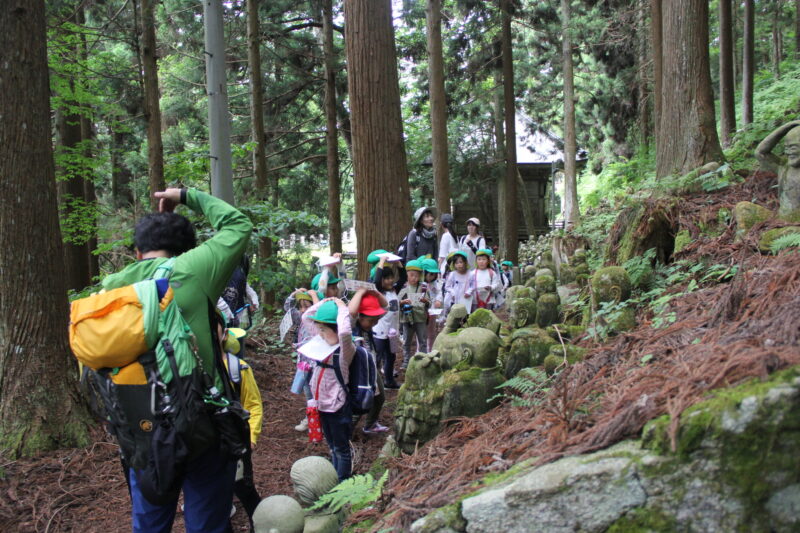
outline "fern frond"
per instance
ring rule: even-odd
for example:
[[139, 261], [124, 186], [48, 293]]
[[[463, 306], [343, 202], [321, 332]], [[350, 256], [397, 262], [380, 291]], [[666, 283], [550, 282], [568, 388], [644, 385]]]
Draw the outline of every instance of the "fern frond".
[[776, 238], [770, 245], [770, 250], [774, 255], [781, 251], [793, 247], [800, 247], [800, 232], [796, 233], [789, 233]]
[[337, 512], [347, 505], [355, 512], [366, 507], [380, 497], [384, 485], [388, 478], [388, 469], [377, 482], [370, 473], [363, 475], [356, 475], [341, 482], [320, 498], [309, 510], [327, 509], [333, 512]]

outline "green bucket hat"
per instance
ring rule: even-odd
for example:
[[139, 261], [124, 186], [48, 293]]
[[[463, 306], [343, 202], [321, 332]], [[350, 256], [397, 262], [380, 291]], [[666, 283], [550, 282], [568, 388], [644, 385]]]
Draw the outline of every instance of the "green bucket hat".
[[439, 267], [437, 261], [429, 258], [422, 261], [423, 267], [423, 271], [427, 273], [439, 273]]
[[313, 301], [311, 295], [306, 292], [298, 292], [294, 295], [295, 300], [300, 300]]
[[507, 266], [513, 268], [513, 262], [506, 260], [501, 263], [501, 265]]
[[336, 324], [338, 316], [338, 307], [335, 301], [330, 300], [325, 302], [319, 307], [314, 315], [310, 317], [313, 321], [328, 324]]
[[386, 250], [382, 249], [378, 249], [371, 252], [370, 253], [367, 258], [367, 262], [370, 264], [377, 264], [380, 260], [379, 256], [390, 252]]
[[488, 258], [493, 258], [493, 253], [491, 249], [486, 248], [482, 248], [477, 251], [475, 255], [478, 256], [484, 255], [490, 257]]
[[[313, 279], [311, 283], [312, 289], [316, 289], [318, 286], [320, 278], [322, 274], [318, 273]], [[328, 281], [328, 285], [340, 283], [340, 278], [330, 275], [329, 276]]]
[[421, 262], [418, 260], [410, 260], [412, 261], [408, 261], [405, 267], [406, 271], [416, 271], [421, 272], [423, 269]]

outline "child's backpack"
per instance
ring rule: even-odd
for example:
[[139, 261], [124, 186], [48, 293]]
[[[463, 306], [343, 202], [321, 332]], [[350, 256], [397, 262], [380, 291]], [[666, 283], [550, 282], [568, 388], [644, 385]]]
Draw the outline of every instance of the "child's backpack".
[[[408, 242], [408, 238], [411, 233], [410, 231], [398, 245], [396, 249], [395, 254], [399, 256], [403, 265], [407, 264], [406, 263], [406, 258]], [[416, 230], [412, 230], [414, 234], [415, 238], [415, 244], [418, 246], [421, 240], [421, 238], [419, 234]]]
[[326, 368], [333, 368], [340, 385], [345, 389], [353, 414], [360, 415], [368, 413], [372, 407], [377, 389], [377, 369], [374, 359], [364, 347], [358, 345], [349, 369], [349, 383], [345, 385], [339, 366], [339, 350], [334, 353], [332, 366], [322, 363], [316, 363]]
[[175, 261], [171, 258], [158, 267], [152, 279], [73, 301], [70, 314], [70, 344], [76, 357], [92, 375], [93, 391], [98, 394], [110, 432], [117, 438], [125, 464], [135, 469], [142, 492], [151, 503], [160, 504], [177, 497], [187, 462], [218, 442], [232, 455], [237, 455], [237, 445], [227, 433], [231, 426], [230, 413], [234, 413], [246, 423], [246, 413], [237, 402], [227, 379], [222, 379], [226, 389], [225, 396], [216, 388], [213, 378], [205, 371], [196, 349], [194, 334], [181, 314], [168, 281]]

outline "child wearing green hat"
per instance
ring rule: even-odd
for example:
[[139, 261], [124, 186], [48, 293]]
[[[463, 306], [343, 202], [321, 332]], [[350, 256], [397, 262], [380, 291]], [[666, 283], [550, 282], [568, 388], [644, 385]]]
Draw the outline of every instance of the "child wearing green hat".
[[323, 433], [331, 452], [332, 462], [340, 481], [351, 476], [352, 460], [349, 441], [352, 431], [352, 412], [347, 397], [347, 393], [337, 378], [334, 365], [338, 363], [338, 369], [346, 386], [349, 381], [349, 368], [357, 349], [353, 340], [349, 309], [340, 298], [327, 298], [304, 312], [302, 319], [304, 324], [317, 334], [329, 346], [339, 346], [317, 363], [312, 373], [311, 382], [312, 391], [320, 417]]
[[[412, 347], [416, 336], [418, 350], [427, 350], [427, 310], [431, 302], [427, 297], [427, 284], [420, 282], [422, 274], [422, 263], [418, 260], [411, 260], [406, 263], [407, 282], [398, 295], [401, 311], [401, 321], [404, 337], [404, 355], [401, 369], [406, 369], [410, 360]], [[386, 388], [399, 388], [392, 378], [391, 385], [387, 376]]]
[[377, 289], [385, 298], [387, 302], [387, 311], [372, 330], [376, 349], [377, 364], [384, 369], [384, 387], [389, 388], [397, 388], [394, 378], [394, 367], [397, 350], [395, 344], [401, 327], [399, 317], [400, 309], [398, 293], [406, 279], [406, 272], [399, 263], [391, 263], [395, 266], [387, 266], [386, 255], [382, 255], [376, 267], [373, 280]]
[[[424, 279], [427, 286], [427, 292], [426, 297], [430, 303], [429, 314], [431, 309], [441, 309], [443, 304], [442, 301], [442, 287], [439, 278], [439, 266], [436, 260], [429, 258], [422, 260]], [[427, 352], [431, 352], [434, 341], [438, 333], [438, 325], [437, 320], [441, 315], [429, 315], [427, 317], [427, 329], [426, 333], [427, 341]]]
[[451, 269], [446, 280], [444, 290], [444, 305], [445, 313], [448, 313], [450, 308], [454, 305], [459, 304], [464, 304], [468, 311], [471, 310], [473, 295], [475, 290], [474, 277], [469, 275], [468, 266], [468, 258], [465, 252], [460, 250], [453, 253], [449, 261], [451, 265]]

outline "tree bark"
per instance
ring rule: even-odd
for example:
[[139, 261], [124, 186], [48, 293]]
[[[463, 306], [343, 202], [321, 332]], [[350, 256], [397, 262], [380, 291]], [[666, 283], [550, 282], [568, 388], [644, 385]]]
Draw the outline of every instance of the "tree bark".
[[648, 28], [647, 16], [649, 0], [638, 0], [637, 5], [637, 67], [637, 93], [639, 121], [642, 133], [641, 142], [646, 145], [653, 136], [651, 90], [645, 67], [650, 60], [650, 35]]
[[662, 111], [662, 82], [663, 78], [662, 71], [663, 58], [662, 43], [663, 39], [662, 34], [663, 32], [661, 10], [662, 0], [651, 0], [651, 45], [653, 61], [653, 127], [655, 134], [656, 151], [660, 143], [659, 138], [660, 126], [660, 122]]
[[159, 98], [159, 91], [154, 13], [155, 0], [141, 0], [141, 41], [142, 45], [141, 58], [144, 75], [144, 92], [145, 100], [144, 111], [147, 127], [150, 203], [151, 209], [156, 210], [158, 202], [152, 193], [165, 189], [164, 172], [163, 145], [161, 134], [161, 118]]
[[795, 8], [796, 12], [795, 17], [795, 57], [800, 60], [800, 0], [795, 0]]
[[[255, 147], [253, 154], [253, 163], [255, 176], [254, 185], [256, 199], [260, 202], [269, 202], [269, 196], [268, 171], [266, 157], [266, 141], [264, 123], [263, 88], [263, 80], [259, 45], [260, 27], [258, 11], [260, 0], [247, 0], [247, 23], [248, 57], [250, 73], [251, 107], [251, 134]], [[258, 250], [259, 267], [263, 270], [267, 270], [273, 255], [273, 244], [271, 238], [263, 237], [259, 239]], [[261, 299], [266, 306], [273, 306], [275, 302], [275, 296], [274, 291], [262, 291]]]
[[430, 108], [432, 143], [432, 159], [434, 183], [434, 193], [436, 208], [440, 214], [450, 212], [450, 196], [446, 100], [444, 80], [444, 64], [442, 48], [441, 23], [441, 10], [442, 0], [427, 0], [426, 13], [427, 41], [427, 47], [429, 58], [429, 80]]
[[504, 239], [501, 243], [501, 255], [514, 263], [518, 262], [517, 190], [517, 174], [516, 137], [515, 127], [516, 115], [514, 87], [513, 52], [512, 47], [510, 0], [501, 0], [502, 24], [502, 50], [505, 123], [506, 172], [504, 201], [505, 209], [505, 216], [499, 219], [499, 226], [504, 227]]
[[728, 147], [732, 141], [732, 137], [736, 130], [733, 65], [734, 61], [732, 25], [732, 9], [731, 0], [719, 0], [719, 23], [720, 45], [719, 59], [720, 79], [720, 105], [721, 139], [723, 146]]
[[231, 128], [228, 103], [222, 0], [203, 0], [204, 41], [206, 54], [206, 82], [208, 98], [208, 119], [211, 178], [211, 190], [213, 195], [233, 205], [234, 197], [232, 177]]
[[570, 0], [561, 0], [562, 18], [562, 56], [564, 88], [564, 161], [565, 183], [565, 229], [570, 229], [576, 226], [580, 220], [580, 216], [577, 192], [577, 172], [576, 163], [577, 147], [575, 125], [575, 103], [571, 32]]
[[342, 237], [341, 204], [338, 144], [337, 113], [336, 96], [336, 55], [333, 37], [333, 9], [332, 0], [323, 0], [322, 13], [323, 47], [325, 70], [325, 82], [324, 105], [326, 120], [326, 133], [328, 196], [329, 239], [329, 251], [334, 253], [343, 251]]
[[753, 98], [754, 66], [754, 0], [744, 0], [744, 20], [743, 43], [742, 90], [742, 121], [744, 125], [753, 123]]
[[133, 194], [130, 185], [132, 177], [131, 171], [125, 164], [121, 156], [126, 150], [125, 144], [126, 134], [118, 130], [111, 130], [110, 157], [112, 177], [112, 197], [115, 207], [125, 207], [133, 204]]
[[502, 64], [502, 44], [499, 40], [495, 44], [494, 56], [500, 58], [496, 63], [493, 70], [494, 82], [494, 88], [492, 97], [493, 115], [493, 125], [495, 140], [496, 161], [503, 164], [502, 171], [497, 172], [496, 188], [498, 243], [503, 245], [505, 238], [506, 226], [499, 221], [506, 219], [506, 210], [505, 197], [506, 183], [505, 160], [506, 156], [504, 124], [505, 120], [504, 103], [504, 90]]
[[63, 251], [59, 228], [51, 137], [48, 68], [46, 50], [44, 1], [9, 0], [0, 12], [0, 46], [9, 52], [0, 63], [0, 114], [4, 118], [0, 132], [0, 173], [3, 177], [3, 186], [0, 190], [0, 265], [9, 275], [0, 277], [0, 447], [12, 458], [51, 449], [87, 445], [89, 418], [82, 406], [77, 386], [75, 361], [71, 358], [67, 338], [68, 308], [65, 281], [62, 271]]
[[783, 36], [781, 26], [780, 15], [782, 11], [782, 0], [775, 0], [773, 7], [772, 31], [771, 32], [772, 37], [771, 42], [771, 55], [773, 72], [778, 79], [781, 75], [780, 66], [783, 56]]
[[[88, 272], [90, 280], [100, 276], [99, 261], [99, 257], [92, 252], [98, 248], [97, 229], [97, 200], [94, 179], [91, 170], [87, 168], [87, 174], [83, 180], [84, 190], [84, 197], [86, 204], [89, 210], [86, 214], [91, 213], [90, 228], [88, 239], [85, 246], [85, 256], [88, 262]], [[91, 110], [89, 106], [85, 106], [85, 114], [81, 118], [81, 138], [84, 158], [88, 161], [93, 160], [92, 145], [94, 138], [94, 134], [90, 117]]]
[[390, 0], [344, 0], [346, 29], [345, 36], [350, 99], [355, 190], [356, 230], [358, 237], [359, 276], [364, 280], [368, 274], [366, 258], [371, 250], [400, 242], [407, 232], [411, 223], [411, 214], [407, 166], [403, 135], [394, 35]]
[[723, 156], [716, 130], [716, 124], [709, 66], [708, 41], [708, 4], [706, 0], [675, 0], [668, 6], [662, 6], [663, 40], [662, 118], [660, 122], [659, 134], [660, 138], [657, 153], [657, 176], [662, 177], [675, 173], [682, 175], [710, 161], [723, 161]]

